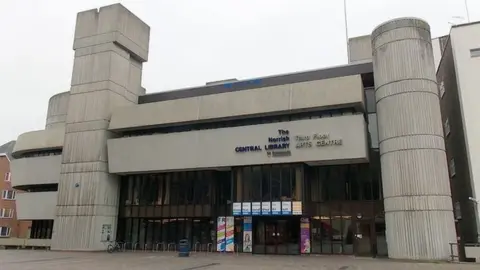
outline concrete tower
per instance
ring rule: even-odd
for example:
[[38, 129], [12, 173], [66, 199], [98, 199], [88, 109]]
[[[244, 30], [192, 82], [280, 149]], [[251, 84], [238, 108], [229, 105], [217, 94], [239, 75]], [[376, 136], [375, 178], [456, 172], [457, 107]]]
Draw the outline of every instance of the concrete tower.
[[386, 22], [375, 29], [372, 34], [372, 43], [380, 148], [389, 257], [403, 259], [445, 260], [449, 258], [450, 252], [449, 243], [456, 241], [452, 204], [439, 102], [431, 42], [430, 27], [425, 21], [413, 18], [402, 18]]
[[108, 174], [108, 164], [106, 142], [115, 135], [107, 130], [113, 108], [137, 103], [139, 95], [143, 95], [145, 91], [141, 86], [142, 63], [147, 61], [149, 45], [149, 26], [121, 5], [117, 4], [79, 13], [77, 17], [74, 41], [75, 55], [65, 127], [65, 138], [62, 156], [62, 163], [58, 191], [56, 216], [52, 238], [52, 250], [105, 250], [105, 244], [101, 242], [102, 233], [107, 227], [110, 240], [115, 240], [119, 197], [119, 177]]

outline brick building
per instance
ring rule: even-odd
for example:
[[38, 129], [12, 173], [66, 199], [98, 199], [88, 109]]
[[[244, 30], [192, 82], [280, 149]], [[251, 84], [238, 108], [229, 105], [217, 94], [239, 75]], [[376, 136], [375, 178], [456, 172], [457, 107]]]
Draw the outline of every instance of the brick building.
[[0, 189], [1, 193], [0, 202], [0, 238], [6, 238], [10, 237], [21, 238], [28, 238], [31, 222], [17, 221], [16, 208], [15, 196], [18, 191], [14, 190], [11, 185], [11, 178], [10, 167], [11, 153], [14, 147], [15, 141], [12, 141], [0, 146]]

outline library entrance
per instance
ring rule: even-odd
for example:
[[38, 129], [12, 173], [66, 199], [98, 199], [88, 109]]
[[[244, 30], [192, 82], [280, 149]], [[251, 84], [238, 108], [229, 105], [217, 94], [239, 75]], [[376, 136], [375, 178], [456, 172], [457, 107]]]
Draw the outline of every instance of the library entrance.
[[300, 217], [289, 216], [287, 217], [280, 217], [253, 217], [252, 224], [253, 222], [253, 254], [270, 254], [293, 255], [300, 254]]

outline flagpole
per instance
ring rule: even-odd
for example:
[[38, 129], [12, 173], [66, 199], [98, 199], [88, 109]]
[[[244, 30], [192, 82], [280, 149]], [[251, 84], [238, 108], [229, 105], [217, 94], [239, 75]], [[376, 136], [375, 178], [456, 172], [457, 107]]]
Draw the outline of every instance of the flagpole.
[[467, 18], [467, 22], [470, 23], [470, 18], [468, 4], [468, 0], [464, 0], [466, 12]]
[[350, 55], [349, 44], [348, 27], [347, 10], [347, 0], [344, 0], [344, 15], [345, 31], [346, 43], [347, 47], [347, 51], [348, 61], [350, 61]]

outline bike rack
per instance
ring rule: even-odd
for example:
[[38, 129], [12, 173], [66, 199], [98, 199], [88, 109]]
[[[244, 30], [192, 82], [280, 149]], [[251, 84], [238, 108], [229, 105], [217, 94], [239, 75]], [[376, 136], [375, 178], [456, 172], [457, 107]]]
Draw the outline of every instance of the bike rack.
[[[194, 246], [194, 248], [193, 252], [199, 252], [201, 248], [201, 243], [200, 242], [196, 242]], [[196, 248], [199, 247], [198, 249]]]
[[238, 257], [239, 252], [239, 248], [238, 244], [234, 244], [234, 252]]
[[160, 251], [164, 252], [165, 250], [165, 243], [163, 242], [157, 242], [156, 245], [156, 251], [159, 251], [159, 246], [163, 247], [162, 248], [162, 250]]
[[[174, 242], [170, 243], [167, 245], [167, 251], [175, 251], [176, 245], [176, 243], [172, 243]], [[173, 247], [173, 250], [170, 250], [171, 247]]]
[[208, 255], [209, 252], [213, 252], [213, 243], [208, 243], [207, 246], [206, 252]]
[[136, 251], [139, 244], [138, 242], [134, 242], [136, 243], [132, 243], [132, 251], [135, 252]]
[[131, 244], [131, 242], [124, 242], [123, 245], [123, 251], [125, 252], [127, 248], [128, 244]]
[[146, 252], [148, 247], [148, 243], [145, 243], [144, 246], [143, 251]]

